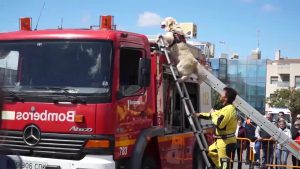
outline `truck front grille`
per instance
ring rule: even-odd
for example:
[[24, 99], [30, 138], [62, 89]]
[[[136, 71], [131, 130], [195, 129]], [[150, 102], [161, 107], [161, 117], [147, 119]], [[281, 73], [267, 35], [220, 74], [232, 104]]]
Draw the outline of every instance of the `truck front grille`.
[[81, 159], [84, 155], [83, 147], [85, 143], [88, 139], [94, 137], [91, 135], [68, 134], [52, 133], [41, 133], [41, 137], [39, 143], [33, 146], [30, 146], [26, 144], [23, 138], [23, 132], [19, 131], [0, 131], [0, 150], [5, 153], [10, 154], [28, 156], [44, 157], [64, 159]]

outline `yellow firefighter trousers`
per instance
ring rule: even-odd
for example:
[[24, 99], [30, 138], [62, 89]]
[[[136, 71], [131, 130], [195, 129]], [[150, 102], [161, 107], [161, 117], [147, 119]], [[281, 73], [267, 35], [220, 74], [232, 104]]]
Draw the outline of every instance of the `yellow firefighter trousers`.
[[209, 146], [209, 150], [208, 155], [218, 169], [219, 168], [221, 167], [220, 159], [222, 158], [226, 158], [227, 157], [232, 159], [234, 158], [231, 158], [231, 154], [232, 154], [236, 147], [236, 138], [234, 137], [230, 137], [232, 138], [222, 139], [217, 139], [213, 144]]

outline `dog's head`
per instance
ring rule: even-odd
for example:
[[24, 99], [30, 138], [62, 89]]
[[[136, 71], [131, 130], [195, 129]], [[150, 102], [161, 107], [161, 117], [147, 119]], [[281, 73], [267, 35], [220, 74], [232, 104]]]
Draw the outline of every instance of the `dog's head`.
[[169, 32], [173, 30], [175, 26], [176, 24], [177, 26], [177, 22], [174, 18], [170, 17], [167, 17], [161, 22], [161, 26], [164, 30], [165, 28], [165, 31]]

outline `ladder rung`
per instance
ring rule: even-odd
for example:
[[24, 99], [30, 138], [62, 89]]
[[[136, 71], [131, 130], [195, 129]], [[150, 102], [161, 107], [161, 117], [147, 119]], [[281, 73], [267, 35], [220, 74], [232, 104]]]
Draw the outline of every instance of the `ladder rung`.
[[206, 151], [206, 149], [204, 147], [203, 149], [199, 149], [199, 151]]
[[193, 117], [198, 118], [196, 115], [196, 113], [190, 113], [185, 115], [188, 117]]
[[187, 100], [187, 97], [181, 97], [181, 100]]
[[185, 83], [181, 81], [180, 80], [180, 79], [178, 78], [174, 80], [179, 83]]
[[207, 151], [207, 149], [203, 147], [202, 149], [199, 148], [200, 151]]
[[202, 149], [202, 150], [199, 151], [207, 151], [207, 149], [205, 148]]
[[204, 132], [202, 131], [195, 131], [192, 133], [197, 134], [202, 134]]

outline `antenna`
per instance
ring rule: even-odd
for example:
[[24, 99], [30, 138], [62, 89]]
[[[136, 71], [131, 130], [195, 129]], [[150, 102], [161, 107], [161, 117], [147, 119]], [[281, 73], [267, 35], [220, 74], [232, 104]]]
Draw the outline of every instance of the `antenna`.
[[45, 5], [45, 1], [44, 0], [43, 6], [40, 12], [36, 26], [34, 30], [38, 30], [37, 29], [41, 15], [44, 9]]
[[257, 45], [259, 49], [260, 43], [259, 38], [260, 34], [260, 30], [257, 30]]
[[60, 29], [62, 29], [63, 22], [63, 18], [61, 18], [61, 24]]

